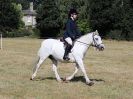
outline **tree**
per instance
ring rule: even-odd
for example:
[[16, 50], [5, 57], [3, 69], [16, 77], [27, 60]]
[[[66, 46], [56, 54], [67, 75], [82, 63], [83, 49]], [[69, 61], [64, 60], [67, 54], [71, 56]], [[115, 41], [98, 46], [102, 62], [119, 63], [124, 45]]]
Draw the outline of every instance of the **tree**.
[[60, 15], [59, 8], [58, 8], [56, 0], [43, 0], [42, 4], [40, 4], [37, 10], [37, 19], [36, 17], [37, 24], [37, 28], [40, 30], [41, 34], [40, 36], [43, 37], [53, 37], [57, 36], [60, 31]]
[[59, 5], [60, 11], [61, 26], [61, 28], [62, 30], [65, 26], [66, 22], [68, 18], [68, 13], [71, 8], [73, 8], [77, 9], [78, 13], [79, 11], [78, 20], [78, 25], [79, 29], [82, 33], [83, 34], [89, 32], [90, 32], [91, 29], [90, 28], [89, 13], [88, 8], [89, 10], [89, 4], [88, 0], [58, 0], [59, 2], [58, 7]]
[[105, 37], [108, 36], [109, 38], [122, 39], [133, 39], [133, 4], [132, 0], [110, 0], [112, 1], [104, 0], [90, 0], [90, 22], [92, 29], [96, 30], [97, 28], [100, 31], [101, 35]]
[[125, 38], [127, 40], [133, 40], [133, 4], [132, 0], [121, 0], [123, 1], [122, 10], [123, 8], [122, 12], [123, 10], [123, 16], [121, 22], [121, 29], [122, 31], [121, 36]]
[[6, 33], [12, 31], [12, 30], [17, 29], [20, 27], [21, 27], [22, 23], [21, 19], [22, 17], [21, 11], [20, 10], [18, 6], [10, 0], [1, 0], [0, 3], [0, 31], [4, 33], [5, 37], [6, 35]]
[[25, 10], [29, 8], [29, 0], [12, 0], [13, 2], [17, 4], [21, 4], [22, 6], [22, 10]]
[[113, 17], [112, 8], [113, 0], [108, 1], [110, 0], [90, 0], [90, 24], [93, 30], [98, 30], [100, 32], [101, 36], [106, 36], [106, 33], [108, 33], [112, 27], [112, 20], [113, 22], [112, 17]]

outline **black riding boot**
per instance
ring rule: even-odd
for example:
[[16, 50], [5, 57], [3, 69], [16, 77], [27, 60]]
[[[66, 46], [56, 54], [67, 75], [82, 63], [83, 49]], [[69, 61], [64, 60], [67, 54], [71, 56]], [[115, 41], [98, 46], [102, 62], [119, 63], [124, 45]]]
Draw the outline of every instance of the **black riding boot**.
[[71, 59], [68, 57], [68, 55], [72, 47], [71, 45], [67, 44], [67, 46], [66, 46], [64, 55], [63, 59], [68, 61], [69, 60]]

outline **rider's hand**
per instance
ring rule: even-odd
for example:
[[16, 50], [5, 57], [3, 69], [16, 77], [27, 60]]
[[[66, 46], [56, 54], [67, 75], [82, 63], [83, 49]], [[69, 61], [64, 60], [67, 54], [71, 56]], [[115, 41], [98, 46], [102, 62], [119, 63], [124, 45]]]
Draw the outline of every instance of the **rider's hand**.
[[75, 36], [72, 36], [71, 39], [74, 40], [75, 40]]

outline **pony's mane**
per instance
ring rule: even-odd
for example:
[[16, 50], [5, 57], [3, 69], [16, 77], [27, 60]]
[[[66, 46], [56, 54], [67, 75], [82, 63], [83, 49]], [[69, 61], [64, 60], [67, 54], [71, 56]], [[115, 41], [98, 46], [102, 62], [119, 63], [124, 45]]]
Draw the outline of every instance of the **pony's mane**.
[[87, 34], [83, 35], [76, 40], [78, 40], [83, 38], [87, 36], [88, 35], [92, 34], [94, 32], [88, 32], [90, 33], [85, 33]]

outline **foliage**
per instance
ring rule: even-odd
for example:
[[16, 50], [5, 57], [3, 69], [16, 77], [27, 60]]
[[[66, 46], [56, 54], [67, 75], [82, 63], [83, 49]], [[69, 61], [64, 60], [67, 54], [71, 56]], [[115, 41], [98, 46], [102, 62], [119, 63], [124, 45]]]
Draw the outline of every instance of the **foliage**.
[[60, 13], [61, 25], [61, 29], [64, 29], [68, 16], [68, 13], [71, 8], [73, 8], [77, 9], [77, 10], [79, 13], [78, 22], [79, 30], [85, 33], [90, 30], [91, 30], [89, 24], [89, 13], [87, 9], [89, 8], [88, 0], [59, 0], [58, 6], [60, 7]]
[[[98, 29], [100, 32], [102, 36], [107, 37], [110, 35], [111, 37], [109, 38], [116, 38], [121, 37], [118, 39], [123, 39], [123, 38], [127, 40], [131, 40], [131, 38], [133, 38], [132, 34], [133, 32], [133, 4], [132, 0], [110, 0], [112, 1], [104, 0], [105, 1], [97, 0], [90, 0], [90, 18], [90, 24], [93, 30]], [[119, 31], [119, 33], [115, 32], [118, 31]]]
[[78, 21], [78, 26], [82, 34], [84, 34], [92, 31], [91, 30], [90, 28], [87, 20], [82, 20]]
[[40, 37], [40, 33], [39, 29], [35, 28], [33, 28], [32, 31], [33, 31], [30, 35], [30, 37], [36, 38], [34, 37]]
[[24, 7], [22, 7], [23, 10], [27, 10], [29, 7], [29, 3], [31, 2], [35, 2], [33, 3], [34, 5], [34, 9], [37, 9], [37, 6], [43, 1], [41, 0], [14, 0], [12, 1], [18, 4], [20, 4]]
[[122, 25], [121, 26], [122, 34], [126, 40], [133, 40], [133, 4], [132, 0], [126, 0], [123, 5], [123, 17], [121, 23]]
[[[97, 30], [99, 31], [100, 35], [106, 38], [119, 39], [133, 40], [133, 4], [132, 0], [1, 0], [0, 3], [0, 32], [6, 33], [7, 31], [10, 32], [14, 30], [18, 29], [23, 26], [23, 22], [19, 20], [22, 18], [22, 14], [17, 4], [20, 3], [22, 4], [22, 8], [24, 9], [28, 9], [29, 7], [29, 2], [34, 2], [34, 8], [37, 9], [37, 31], [38, 35], [42, 36], [48, 36], [46, 37], [53, 36], [62, 36], [64, 29], [68, 16], [68, 12], [70, 8], [76, 8], [79, 13], [78, 18], [78, 22], [79, 30], [84, 33], [92, 31]], [[41, 34], [39, 32], [40, 30]]]
[[113, 30], [109, 32], [106, 37], [110, 39], [121, 40], [122, 40], [123, 36], [122, 38], [121, 32], [123, 31], [117, 30]]
[[112, 16], [113, 13], [111, 12], [112, 8], [111, 9], [113, 0], [110, 1], [104, 0], [105, 1], [101, 0], [90, 0], [90, 24], [93, 30], [98, 30], [100, 33], [100, 35], [105, 36], [106, 36], [106, 33], [110, 31], [109, 30], [112, 26], [112, 18], [113, 14]]
[[29, 0], [13, 0], [13, 2], [17, 4], [21, 4], [22, 6], [22, 10], [28, 9], [29, 7]]
[[0, 32], [3, 33], [10, 32], [15, 29], [20, 29], [18, 28], [22, 27], [23, 23], [21, 19], [22, 18], [22, 14], [20, 9], [19, 8], [17, 4], [16, 6], [16, 4], [11, 2], [11, 0], [7, 1], [8, 0], [4, 1], [6, 0], [1, 0], [0, 3]]
[[13, 30], [9, 32], [7, 31], [5, 32], [3, 36], [6, 37], [21, 37], [30, 36], [34, 34], [34, 31], [31, 29], [22, 28], [22, 29], [17, 30]]
[[42, 4], [38, 7], [37, 12], [37, 19], [36, 17], [37, 24], [37, 28], [40, 30], [41, 34], [40, 36], [43, 37], [54, 37], [59, 33], [60, 29], [60, 19], [59, 15], [60, 17], [59, 9], [57, 5], [56, 0], [43, 0]]

